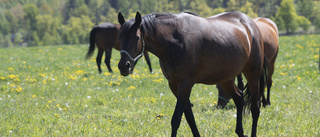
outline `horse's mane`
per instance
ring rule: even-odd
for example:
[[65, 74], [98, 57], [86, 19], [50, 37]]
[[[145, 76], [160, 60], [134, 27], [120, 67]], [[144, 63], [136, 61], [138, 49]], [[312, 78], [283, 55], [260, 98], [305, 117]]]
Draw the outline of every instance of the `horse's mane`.
[[150, 35], [155, 34], [156, 30], [155, 22], [169, 23], [173, 23], [175, 22], [177, 17], [180, 17], [184, 15], [181, 13], [186, 13], [190, 15], [196, 16], [200, 16], [197, 14], [189, 11], [185, 11], [185, 12], [175, 14], [173, 13], [153, 13], [143, 16], [141, 26], [141, 30], [144, 34], [145, 31], [149, 31], [147, 33]]

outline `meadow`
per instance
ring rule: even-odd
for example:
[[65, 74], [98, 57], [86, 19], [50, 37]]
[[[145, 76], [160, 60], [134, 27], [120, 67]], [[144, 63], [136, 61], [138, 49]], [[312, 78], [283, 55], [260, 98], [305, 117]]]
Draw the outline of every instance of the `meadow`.
[[[117, 67], [120, 56], [119, 51], [113, 50], [111, 62], [114, 73], [108, 73], [103, 62], [102, 69], [103, 73], [99, 75], [95, 60], [96, 53], [90, 60], [84, 60], [88, 45], [64, 45], [60, 46], [18, 47], [0, 49], [0, 136], [126, 136], [154, 136], [158, 137], [170, 136], [171, 130], [170, 121], [177, 101], [168, 86], [159, 66], [158, 60], [154, 55], [150, 56], [154, 73], [149, 73], [147, 65], [142, 57], [138, 63], [133, 74], [126, 77], [121, 76]], [[280, 48], [273, 77], [273, 85], [271, 93], [271, 106], [262, 109], [258, 124], [258, 136], [294, 136], [315, 137], [320, 135], [320, 105], [319, 101], [320, 95], [320, 76], [318, 67], [320, 40], [320, 35], [304, 35], [300, 36], [280, 36]], [[194, 86], [190, 99], [194, 105], [193, 110], [199, 131], [202, 136], [235, 136], [236, 116], [235, 104], [231, 100], [226, 109], [217, 109], [218, 92], [215, 86], [198, 84]], [[178, 136], [188, 137], [193, 135], [184, 117], [178, 131]], [[243, 121], [245, 134], [251, 135], [251, 115], [244, 115]]]

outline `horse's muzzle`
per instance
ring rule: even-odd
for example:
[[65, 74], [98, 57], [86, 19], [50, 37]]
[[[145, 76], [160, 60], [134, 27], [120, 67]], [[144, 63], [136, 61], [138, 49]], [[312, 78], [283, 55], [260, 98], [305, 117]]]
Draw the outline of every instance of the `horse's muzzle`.
[[131, 64], [130, 61], [126, 61], [125, 63], [120, 61], [118, 65], [118, 67], [122, 76], [128, 76], [130, 73], [131, 69], [129, 68], [131, 68]]

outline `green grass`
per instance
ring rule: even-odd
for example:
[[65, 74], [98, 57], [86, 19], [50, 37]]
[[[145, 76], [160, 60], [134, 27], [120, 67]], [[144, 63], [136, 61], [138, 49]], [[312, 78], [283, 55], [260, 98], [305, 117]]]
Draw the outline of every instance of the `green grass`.
[[[145, 61], [140, 60], [135, 69], [135, 74], [127, 77], [120, 76], [117, 64], [119, 57], [119, 52], [114, 50], [112, 57], [113, 74], [108, 73], [103, 63], [103, 74], [99, 75], [95, 62], [95, 56], [85, 62], [84, 58], [87, 50], [87, 45], [58, 46], [9, 48], [0, 49], [0, 136], [144, 136], [170, 136], [171, 131], [170, 122], [174, 109], [176, 100], [169, 89], [166, 81], [159, 67], [158, 60], [155, 56], [151, 55], [151, 59], [154, 70], [153, 74], [149, 73]], [[280, 37], [280, 49], [273, 78], [273, 85], [271, 93], [271, 107], [261, 108], [261, 113], [258, 125], [258, 136], [320, 136], [320, 114], [319, 91], [320, 78], [318, 66], [320, 35], [310, 35], [306, 36], [292, 36]], [[193, 110], [199, 131], [202, 136], [236, 136], [235, 132], [236, 120], [235, 116], [236, 112], [233, 101], [229, 103], [227, 109], [215, 109], [218, 93], [215, 86], [199, 85], [194, 86], [190, 101], [194, 104]], [[178, 136], [192, 136], [191, 131], [184, 117], [178, 131]], [[246, 135], [251, 135], [251, 118], [250, 114], [243, 118], [244, 131]]]

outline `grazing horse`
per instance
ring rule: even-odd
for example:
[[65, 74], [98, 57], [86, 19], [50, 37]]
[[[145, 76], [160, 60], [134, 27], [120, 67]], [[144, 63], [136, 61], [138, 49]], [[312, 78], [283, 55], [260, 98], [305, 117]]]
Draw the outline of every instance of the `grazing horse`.
[[[240, 136], [244, 136], [242, 122], [242, 115], [244, 108], [250, 108], [252, 113], [252, 136], [256, 136], [257, 124], [260, 112], [259, 92], [265, 88], [260, 88], [260, 81], [262, 76], [264, 56], [262, 38], [258, 28], [251, 18], [244, 14], [239, 12], [224, 13], [210, 18], [203, 18], [190, 13], [181, 13], [177, 14], [167, 13], [154, 13], [146, 15], [142, 18], [138, 11], [135, 18], [126, 21], [120, 12], [118, 15], [118, 20], [121, 25], [119, 36], [121, 52], [121, 58], [118, 65], [121, 75], [126, 76], [130, 74], [130, 70], [134, 67], [132, 58], [140, 55], [145, 49], [152, 53], [159, 58], [161, 70], [168, 81], [169, 87], [177, 99], [176, 106], [171, 120], [172, 136], [176, 136], [181, 120], [183, 112], [194, 136], [200, 136], [191, 107], [192, 105], [189, 99], [192, 88], [196, 83], [210, 84], [220, 84], [223, 90], [231, 95], [237, 107], [237, 118], [236, 133]], [[248, 96], [244, 99], [240, 92], [234, 83], [234, 78], [242, 72], [246, 76], [250, 90]]]
[[[270, 105], [270, 91], [272, 84], [272, 76], [274, 72], [275, 63], [279, 49], [279, 37], [277, 25], [271, 20], [267, 18], [253, 18], [254, 22], [256, 23], [259, 28], [261, 32], [264, 45], [264, 53], [267, 59], [268, 68], [267, 69], [267, 81], [266, 79], [267, 87], [267, 99], [265, 99], [265, 95], [263, 93], [261, 94], [262, 98], [262, 102], [264, 106]], [[217, 84], [217, 87], [219, 91], [219, 96], [217, 106], [224, 108], [227, 104], [230, 99], [231, 99], [230, 95], [229, 95], [221, 90], [221, 89]], [[240, 90], [244, 90], [242, 82], [242, 79], [241, 74], [237, 77], [238, 79], [238, 84], [240, 84], [239, 88]]]
[[[99, 73], [101, 73], [101, 59], [103, 55], [104, 50], [105, 52], [105, 63], [110, 73], [112, 73], [113, 72], [110, 66], [110, 61], [112, 50], [112, 48], [119, 50], [120, 48], [118, 37], [120, 26], [119, 24], [107, 23], [103, 23], [93, 28], [90, 33], [90, 45], [86, 56], [86, 60], [92, 56], [95, 49], [95, 42], [96, 44], [98, 49], [98, 53], [96, 58], [96, 62], [98, 67]], [[152, 72], [151, 62], [150, 61], [149, 56], [147, 51], [144, 51], [145, 58], [147, 63], [149, 67], [150, 72]]]

